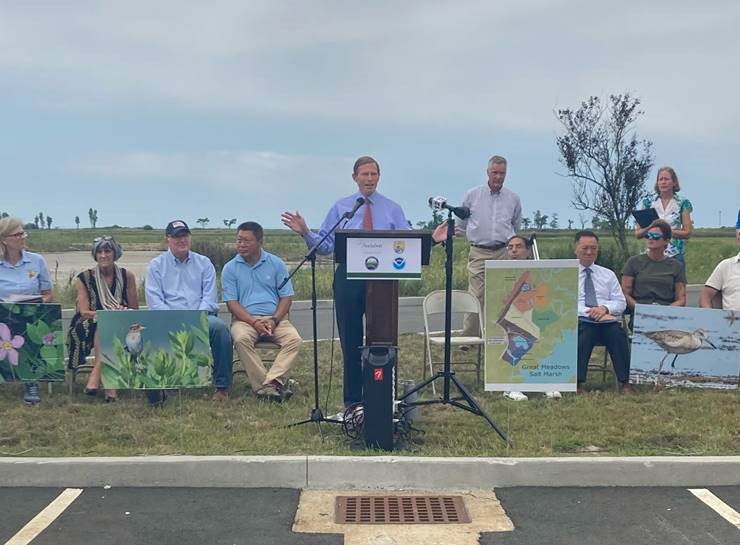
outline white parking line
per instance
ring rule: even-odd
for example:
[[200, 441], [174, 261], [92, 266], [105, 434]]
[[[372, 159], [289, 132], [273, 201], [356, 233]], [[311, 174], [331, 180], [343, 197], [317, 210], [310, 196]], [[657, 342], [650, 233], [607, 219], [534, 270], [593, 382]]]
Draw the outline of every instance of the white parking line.
[[740, 514], [708, 490], [706, 489], [687, 489], [693, 494], [713, 510], [740, 530]]
[[45, 508], [40, 512], [17, 533], [6, 542], [5, 545], [27, 545], [41, 533], [45, 529], [82, 493], [82, 489], [67, 488]]

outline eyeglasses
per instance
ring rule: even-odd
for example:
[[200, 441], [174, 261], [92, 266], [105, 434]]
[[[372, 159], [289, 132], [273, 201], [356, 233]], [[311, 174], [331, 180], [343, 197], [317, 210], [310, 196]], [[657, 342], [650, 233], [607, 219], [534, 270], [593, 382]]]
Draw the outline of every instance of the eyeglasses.
[[661, 240], [664, 236], [660, 233], [646, 232], [643, 234], [643, 238], [647, 239], [656, 240]]
[[9, 235], [8, 234], [6, 238], [13, 238], [18, 239], [27, 238], [29, 234], [24, 231], [20, 231], [22, 232], [14, 233]]
[[105, 242], [110, 242], [114, 240], [112, 236], [100, 236], [102, 237], [97, 237], [94, 239], [94, 243]]

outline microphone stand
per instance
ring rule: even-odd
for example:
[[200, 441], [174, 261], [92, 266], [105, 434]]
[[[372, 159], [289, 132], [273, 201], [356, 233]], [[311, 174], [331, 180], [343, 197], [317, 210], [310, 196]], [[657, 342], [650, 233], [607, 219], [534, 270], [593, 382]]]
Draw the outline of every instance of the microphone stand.
[[[457, 378], [451, 368], [452, 291], [453, 263], [453, 239], [455, 227], [452, 209], [448, 210], [447, 233], [445, 245], [446, 255], [445, 270], [446, 274], [445, 297], [444, 364], [443, 371], [438, 372], [403, 395], [399, 400], [406, 406], [437, 404], [450, 405], [484, 418], [497, 433], [509, 446], [514, 446], [507, 436], [486, 413], [463, 384]], [[426, 400], [404, 401], [412, 395], [438, 379], [443, 379], [443, 397], [438, 399]], [[461, 396], [453, 398], [450, 395], [451, 382], [455, 385]]]
[[318, 338], [317, 325], [317, 303], [316, 280], [316, 255], [319, 247], [339, 226], [342, 222], [352, 218], [361, 205], [352, 210], [345, 212], [328, 232], [312, 247], [308, 251], [304, 258], [282, 282], [277, 289], [280, 289], [291, 280], [308, 260], [311, 264], [311, 303], [312, 315], [314, 390], [314, 406], [308, 419], [292, 423], [285, 427], [291, 427], [311, 423], [315, 423], [322, 441], [324, 439], [320, 424], [324, 422], [342, 424], [339, 420], [325, 417], [320, 407], [319, 396]]

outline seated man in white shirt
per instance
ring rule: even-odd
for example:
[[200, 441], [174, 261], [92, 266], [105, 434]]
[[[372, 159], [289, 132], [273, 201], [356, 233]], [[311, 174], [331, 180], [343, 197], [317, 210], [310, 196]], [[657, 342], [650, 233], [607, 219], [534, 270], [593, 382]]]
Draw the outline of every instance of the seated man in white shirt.
[[582, 384], [586, 382], [588, 365], [593, 348], [597, 344], [603, 344], [611, 357], [613, 367], [622, 393], [632, 393], [633, 389], [629, 382], [629, 351], [626, 335], [619, 320], [626, 307], [626, 301], [618, 280], [613, 271], [595, 264], [599, 248], [599, 237], [591, 231], [579, 231], [575, 237], [575, 253], [579, 263], [578, 316], [578, 392], [583, 393]]
[[[705, 283], [700, 298], [700, 306], [703, 308], [713, 308], [712, 301], [714, 297], [721, 293], [722, 304], [722, 308], [729, 310], [740, 310], [740, 252], [736, 256], [725, 259], [719, 263]], [[736, 241], [740, 246], [740, 211], [739, 211], [736, 226]]]

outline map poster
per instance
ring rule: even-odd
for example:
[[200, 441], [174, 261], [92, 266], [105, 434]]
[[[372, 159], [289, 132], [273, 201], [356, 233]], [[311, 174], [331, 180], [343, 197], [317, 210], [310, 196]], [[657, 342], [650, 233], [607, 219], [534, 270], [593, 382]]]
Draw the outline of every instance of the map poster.
[[488, 260], [485, 266], [485, 391], [519, 391], [524, 392], [575, 391], [577, 382], [577, 334], [578, 260], [540, 260], [534, 261], [512, 260], [500, 261]]

